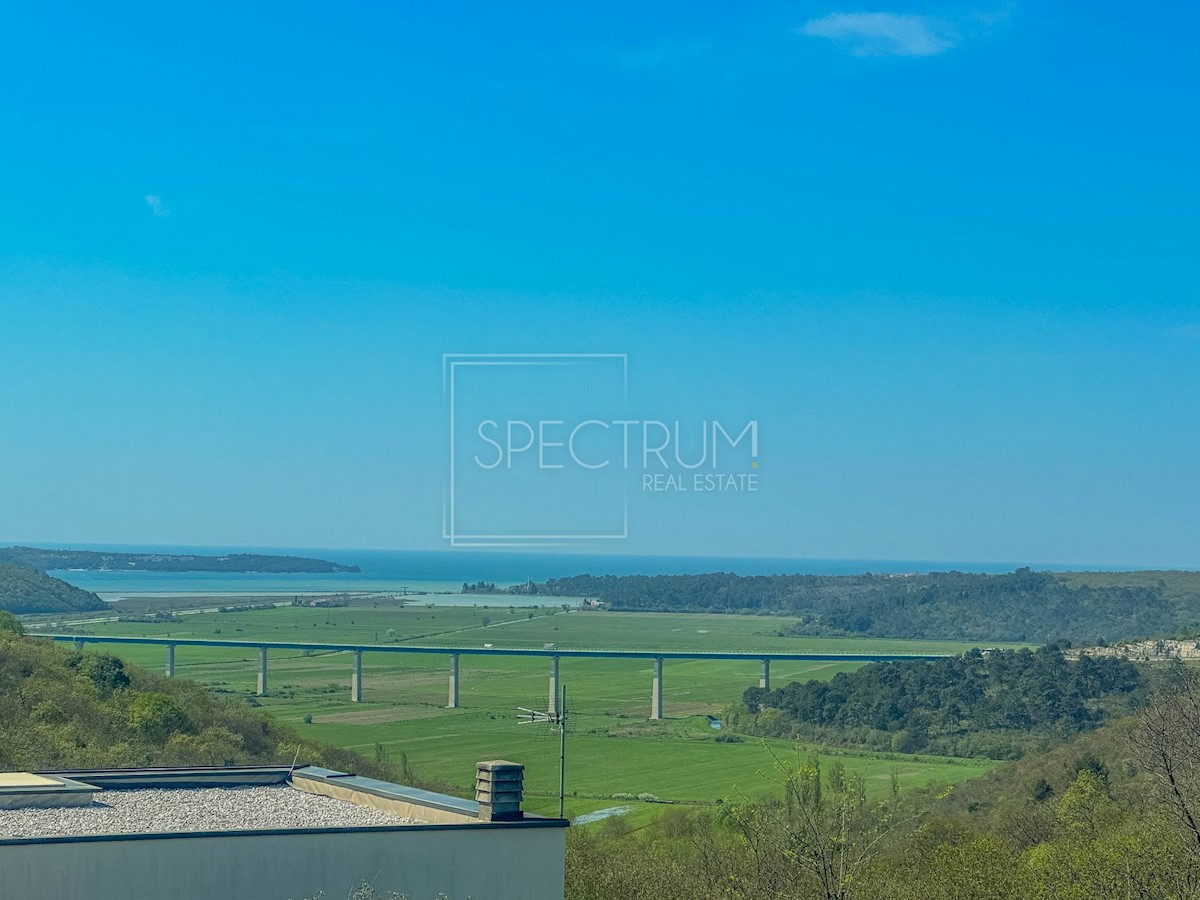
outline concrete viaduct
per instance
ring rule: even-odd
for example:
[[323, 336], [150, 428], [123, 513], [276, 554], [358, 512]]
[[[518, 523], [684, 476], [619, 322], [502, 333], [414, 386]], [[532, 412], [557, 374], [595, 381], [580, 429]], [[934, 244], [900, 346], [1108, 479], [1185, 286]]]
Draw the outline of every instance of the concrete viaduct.
[[839, 653], [637, 651], [607, 650], [473, 648], [254, 641], [46, 634], [31, 635], [71, 643], [81, 650], [85, 643], [151, 645], [164, 646], [166, 655], [165, 673], [169, 678], [175, 675], [175, 652], [177, 647], [255, 648], [259, 655], [257, 694], [261, 696], [268, 693], [268, 650], [307, 650], [352, 653], [351, 701], [363, 701], [362, 656], [364, 652], [439, 655], [449, 657], [448, 708], [459, 708], [459, 662], [462, 655], [536, 657], [549, 658], [548, 712], [557, 712], [560, 658], [653, 659], [650, 719], [663, 719], [663, 664], [665, 660], [699, 660], [756, 661], [761, 662], [760, 687], [770, 689], [770, 660], [803, 661], [870, 662], [944, 658], [954, 654], [861, 654]]

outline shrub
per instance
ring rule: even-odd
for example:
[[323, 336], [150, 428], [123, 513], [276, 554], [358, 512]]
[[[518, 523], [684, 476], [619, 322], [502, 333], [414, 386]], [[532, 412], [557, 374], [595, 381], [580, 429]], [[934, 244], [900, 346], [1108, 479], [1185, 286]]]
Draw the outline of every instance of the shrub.
[[23, 625], [18, 617], [12, 613], [7, 611], [0, 611], [0, 634], [12, 634], [20, 636], [25, 634]]
[[150, 692], [138, 695], [129, 706], [128, 723], [130, 728], [152, 740], [163, 741], [174, 733], [188, 730], [191, 724], [186, 712], [169, 696], [159, 693]]
[[125, 671], [124, 664], [119, 658], [108, 654], [86, 654], [75, 658], [74, 667], [81, 676], [91, 681], [102, 694], [108, 694], [115, 690], [128, 687], [130, 680]]

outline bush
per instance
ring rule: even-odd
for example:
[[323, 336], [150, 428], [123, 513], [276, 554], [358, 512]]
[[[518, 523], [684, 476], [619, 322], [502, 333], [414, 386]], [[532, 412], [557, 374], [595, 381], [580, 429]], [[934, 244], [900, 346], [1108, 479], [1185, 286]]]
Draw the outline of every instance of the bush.
[[666, 810], [657, 820], [657, 829], [667, 838], [690, 838], [698, 831], [697, 813], [687, 809], [677, 807]]
[[129, 706], [128, 723], [131, 729], [153, 740], [161, 741], [178, 732], [189, 730], [191, 723], [185, 711], [171, 697], [158, 693], [152, 692], [138, 695]]
[[178, 733], [172, 734], [167, 742], [167, 748], [174, 758], [184, 764], [222, 765], [229, 766], [238, 764], [244, 757], [244, 743], [242, 737], [221, 726], [209, 726], [196, 735]]
[[[258, 699], [219, 695], [183, 678], [168, 678], [102, 654], [82, 654], [50, 642], [0, 632], [0, 771], [192, 765], [230, 761], [234, 764], [289, 764], [302, 744], [305, 762], [386, 780], [396, 779], [392, 766], [306, 739], [302, 741], [295, 730], [253, 709]], [[414, 779], [410, 785], [443, 791], [447, 786]]]
[[79, 675], [91, 681], [102, 694], [107, 695], [113, 691], [130, 686], [130, 677], [126, 674], [123, 661], [113, 655], [93, 653], [77, 656], [74, 661], [74, 667]]
[[631, 828], [627, 820], [623, 816], [615, 815], [604, 819], [601, 827], [606, 839], [619, 839], [629, 834]]
[[11, 634], [19, 636], [23, 636], [25, 632], [23, 625], [18, 617], [12, 613], [7, 611], [0, 611], [0, 634]]

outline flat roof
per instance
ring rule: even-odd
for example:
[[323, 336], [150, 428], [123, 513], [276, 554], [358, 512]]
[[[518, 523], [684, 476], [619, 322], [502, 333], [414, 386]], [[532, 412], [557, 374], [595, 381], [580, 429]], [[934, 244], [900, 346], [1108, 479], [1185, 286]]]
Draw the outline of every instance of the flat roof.
[[61, 786], [61, 781], [35, 774], [23, 772], [2, 772], [0, 776], [0, 788]]
[[98, 787], [65, 777], [24, 772], [1, 772], [0, 777], [0, 811], [32, 807], [86, 806], [91, 803]]
[[0, 838], [68, 837], [86, 835], [147, 834], [257, 830], [344, 828], [425, 824], [423, 821], [293, 788], [285, 783], [273, 785], [166, 788], [105, 789], [97, 792], [93, 804], [79, 807], [0, 809]]

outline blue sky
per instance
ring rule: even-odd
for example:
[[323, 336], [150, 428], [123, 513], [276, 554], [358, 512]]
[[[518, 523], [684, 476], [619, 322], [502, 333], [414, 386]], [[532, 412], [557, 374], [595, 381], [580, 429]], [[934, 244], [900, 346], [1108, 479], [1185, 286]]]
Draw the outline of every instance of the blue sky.
[[[189, 11], [139, 4], [92, 10], [50, 4], [2, 13], [0, 187], [0, 538], [25, 541], [439, 548], [448, 463], [443, 353], [627, 353], [631, 409], [660, 419], [755, 418], [761, 426], [761, 490], [748, 496], [630, 496], [630, 535], [621, 552], [1200, 565], [1198, 232], [1196, 6], [1173, 2], [1147, 10], [1097, 3], [808, 4], [419, 5], [207, 5]], [[554, 503], [555, 483], [543, 482], [537, 502]]]

